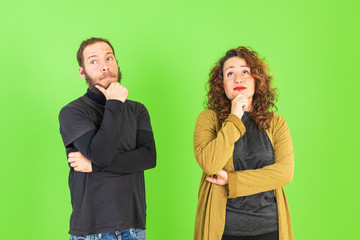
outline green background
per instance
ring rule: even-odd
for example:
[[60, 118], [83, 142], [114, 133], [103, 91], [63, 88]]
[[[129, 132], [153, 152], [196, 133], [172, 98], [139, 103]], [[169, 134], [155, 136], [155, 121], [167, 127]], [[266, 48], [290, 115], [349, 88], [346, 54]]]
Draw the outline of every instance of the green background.
[[129, 98], [144, 103], [150, 112], [156, 142], [158, 158], [156, 168], [146, 171], [147, 217], [148, 240], [175, 239], [192, 239], [199, 183], [201, 171], [193, 156], [192, 137], [196, 117], [202, 110], [208, 73], [215, 63], [228, 49], [242, 45], [250, 46], [264, 57], [271, 67], [279, 91], [278, 112], [287, 119], [295, 150], [295, 175], [292, 183], [285, 187], [290, 207], [295, 239], [355, 239], [359, 225], [359, 146], [359, 45], [359, 16], [360, 4], [355, 1], [255, 1], [209, 1], [202, 0], [162, 1], [69, 1], [44, 1], [36, 0], [20, 1], [0, 0], [0, 58], [1, 168], [0, 239], [66, 239], [71, 208], [67, 181], [68, 169], [65, 152], [59, 132], [58, 113], [63, 106], [86, 92], [86, 84], [77, 72], [76, 52], [81, 41], [92, 36], [105, 37], [113, 43], [123, 76], [122, 84], [129, 89]]

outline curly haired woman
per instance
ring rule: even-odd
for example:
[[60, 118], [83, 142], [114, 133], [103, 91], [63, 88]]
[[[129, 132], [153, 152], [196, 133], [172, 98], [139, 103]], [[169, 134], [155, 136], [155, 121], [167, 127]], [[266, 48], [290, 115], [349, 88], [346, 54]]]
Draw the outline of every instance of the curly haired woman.
[[256, 52], [245, 47], [228, 50], [226, 55], [220, 59], [210, 73], [207, 109], [200, 114], [197, 119], [194, 134], [194, 151], [196, 159], [203, 171], [199, 191], [194, 240], [233, 240], [237, 239], [256, 240], [292, 240], [292, 231], [288, 206], [283, 187], [292, 181], [294, 166], [294, 152], [288, 127], [283, 117], [272, 111], [275, 107], [276, 91], [272, 86], [272, 78], [269, 74], [269, 68]]

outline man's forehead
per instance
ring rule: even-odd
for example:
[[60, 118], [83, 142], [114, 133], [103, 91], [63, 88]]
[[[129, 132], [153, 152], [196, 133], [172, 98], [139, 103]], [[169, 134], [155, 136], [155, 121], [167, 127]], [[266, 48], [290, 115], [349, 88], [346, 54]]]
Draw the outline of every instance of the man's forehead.
[[112, 54], [113, 54], [112, 48], [106, 43], [104, 42], [96, 42], [96, 43], [86, 46], [83, 52], [84, 56], [97, 55]]

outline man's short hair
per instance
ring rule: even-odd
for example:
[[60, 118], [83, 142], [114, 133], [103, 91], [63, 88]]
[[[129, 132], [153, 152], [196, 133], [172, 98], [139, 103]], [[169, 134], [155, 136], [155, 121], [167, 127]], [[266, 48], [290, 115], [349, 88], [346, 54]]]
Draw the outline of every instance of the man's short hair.
[[81, 43], [79, 48], [77, 52], [77, 59], [79, 66], [84, 67], [83, 56], [83, 50], [88, 46], [98, 42], [104, 42], [110, 46], [113, 52], [113, 53], [115, 57], [115, 52], [113, 47], [110, 42], [106, 39], [102, 38], [97, 38], [93, 37], [86, 40], [85, 40]]

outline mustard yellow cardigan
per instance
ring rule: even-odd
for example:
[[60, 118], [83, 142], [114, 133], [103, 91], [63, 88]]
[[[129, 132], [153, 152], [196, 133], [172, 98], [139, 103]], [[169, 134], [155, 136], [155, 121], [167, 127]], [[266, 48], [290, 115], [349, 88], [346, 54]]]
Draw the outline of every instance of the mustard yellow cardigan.
[[[271, 190], [274, 190], [277, 204], [279, 229], [279, 240], [292, 240], [292, 230], [288, 205], [283, 187], [292, 181], [294, 168], [294, 153], [290, 134], [285, 119], [278, 114], [274, 113], [270, 127], [266, 132], [273, 146], [275, 154], [275, 163], [271, 165], [258, 169], [252, 170], [234, 171], [233, 158], [234, 143], [244, 134], [246, 130], [241, 120], [235, 114], [231, 114], [220, 127], [215, 111], [209, 110], [205, 110], [198, 116], [195, 127], [193, 142], [195, 157], [203, 172], [201, 179], [198, 197], [198, 203], [196, 215], [194, 240], [221, 240], [223, 234], [225, 223], [227, 198], [233, 198], [250, 195]], [[218, 172], [223, 169], [228, 172], [228, 185], [224, 186], [217, 185], [206, 181], [206, 178]]]

